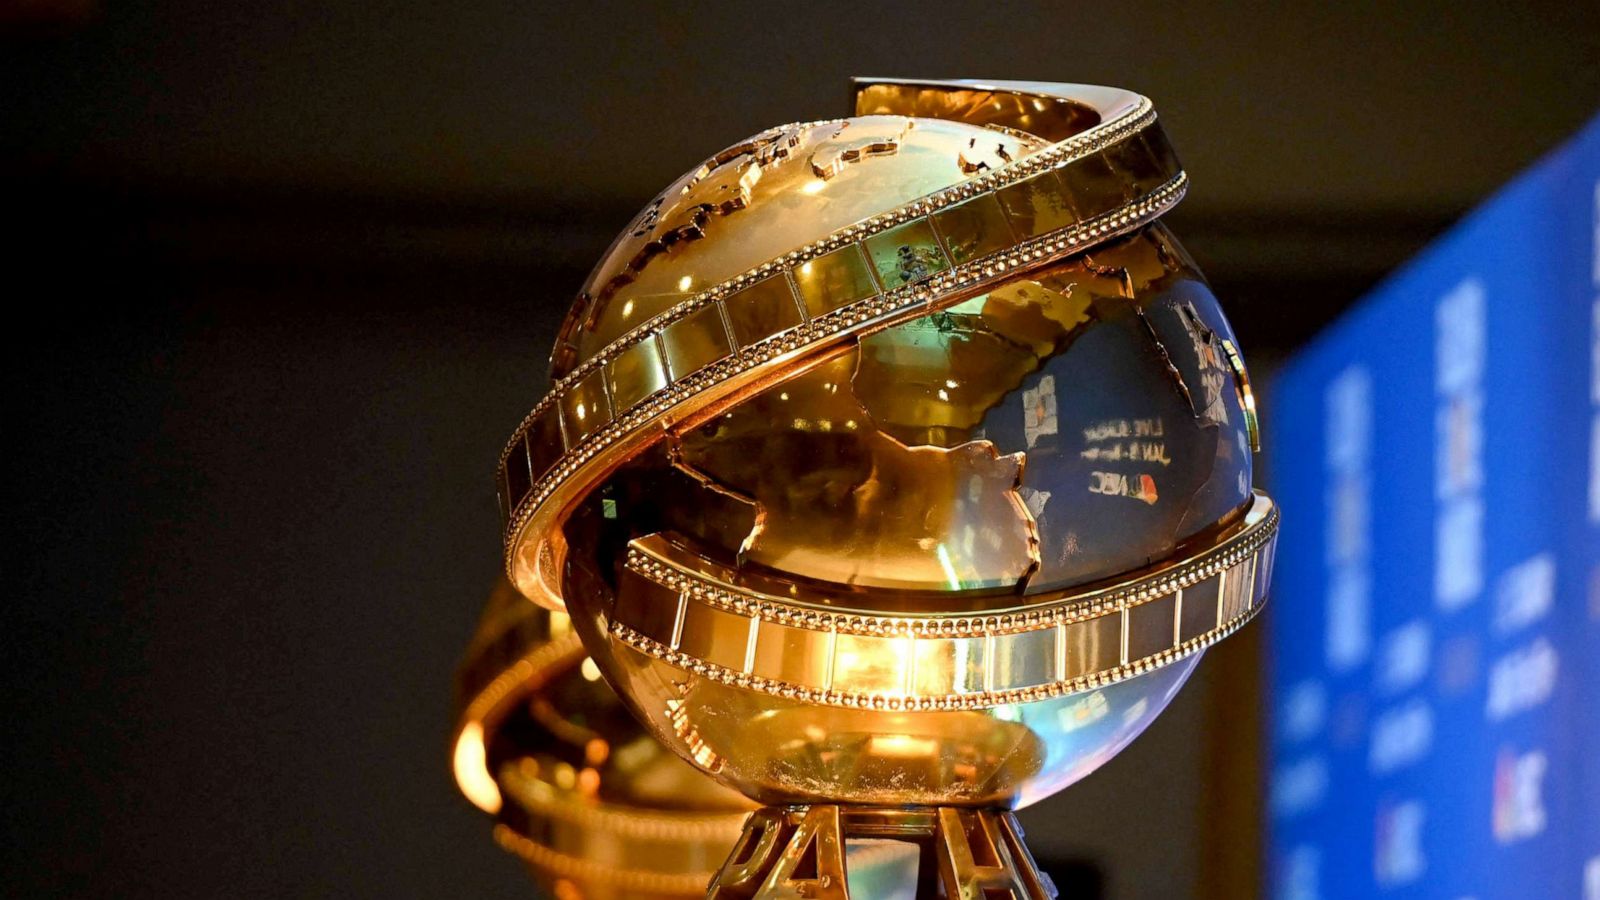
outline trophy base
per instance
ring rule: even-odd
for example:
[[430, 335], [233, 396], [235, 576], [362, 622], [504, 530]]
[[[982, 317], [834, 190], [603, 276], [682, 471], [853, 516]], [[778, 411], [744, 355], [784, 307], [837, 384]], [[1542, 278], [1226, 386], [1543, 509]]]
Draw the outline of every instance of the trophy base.
[[1022, 830], [1011, 811], [946, 807], [889, 807], [815, 804], [782, 807], [768, 806], [751, 813], [732, 852], [708, 888], [707, 900], [772, 900], [803, 897], [819, 900], [855, 900], [880, 900], [890, 896], [910, 900], [1054, 900], [1058, 893], [1047, 875], [1039, 871], [1024, 844]]

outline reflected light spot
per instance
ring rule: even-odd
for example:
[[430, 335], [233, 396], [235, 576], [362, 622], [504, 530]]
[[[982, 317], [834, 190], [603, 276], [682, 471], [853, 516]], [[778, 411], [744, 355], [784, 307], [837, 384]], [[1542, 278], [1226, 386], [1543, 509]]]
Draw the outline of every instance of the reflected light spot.
[[1109, 706], [1102, 692], [1096, 691], [1086, 697], [1058, 711], [1058, 722], [1064, 732], [1071, 732], [1104, 718], [1109, 713]]
[[897, 758], [934, 758], [937, 754], [938, 746], [935, 740], [903, 734], [887, 734], [871, 737], [871, 747], [873, 756]]
[[936, 555], [947, 579], [948, 584], [952, 590], [960, 590], [962, 586], [953, 565], [949, 552], [944, 544], [940, 543], [936, 548]]
[[808, 182], [799, 189], [807, 195], [814, 195], [824, 189], [826, 182], [820, 179]]
[[571, 619], [567, 614], [560, 612], [552, 612], [550, 615], [550, 631], [552, 639], [560, 638], [564, 637], [571, 632]]
[[576, 778], [576, 772], [570, 764], [564, 762], [558, 763], [554, 771], [554, 779], [556, 786], [562, 790], [571, 790], [575, 786]]
[[688, 292], [693, 284], [692, 276], [686, 275], [681, 277], [678, 283], [678, 288], [680, 292]]
[[587, 796], [592, 796], [596, 794], [600, 785], [600, 776], [597, 770], [587, 766], [578, 775], [577, 783], [578, 791]]
[[599, 681], [601, 677], [600, 671], [592, 658], [586, 657], [581, 664], [580, 669], [583, 678], [588, 681], [593, 682]]
[[482, 725], [477, 722], [471, 722], [464, 726], [458, 738], [454, 754], [453, 766], [458, 787], [466, 798], [476, 806], [487, 813], [497, 814], [503, 804], [499, 789], [486, 767], [486, 755]]
[[634, 308], [634, 300], [630, 299], [625, 302], [620, 315], [625, 319], [630, 318]]

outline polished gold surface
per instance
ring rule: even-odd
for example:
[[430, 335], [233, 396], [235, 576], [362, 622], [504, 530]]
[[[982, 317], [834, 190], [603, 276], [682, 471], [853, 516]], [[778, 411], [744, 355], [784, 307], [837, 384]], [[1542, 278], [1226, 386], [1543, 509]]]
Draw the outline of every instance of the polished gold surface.
[[[1057, 896], [1049, 877], [1038, 870], [1022, 839], [1022, 831], [1012, 814], [990, 810], [918, 809], [822, 804], [804, 807], [764, 808], [751, 815], [738, 843], [706, 893], [708, 900], [747, 900], [758, 897], [797, 897], [838, 900], [909, 896], [907, 887], [950, 900], [1043, 900]], [[863, 873], [861, 863], [875, 852], [883, 862]], [[898, 858], [906, 861], [903, 874], [888, 864]], [[882, 877], [887, 875], [901, 875], [899, 884]]]
[[[966, 180], [961, 161], [992, 169], [1048, 146], [1038, 137], [942, 120], [883, 115], [787, 126], [770, 130], [722, 151], [668, 187], [617, 240], [586, 283], [568, 328], [572, 363], [580, 363], [625, 333], [707, 288], [880, 212], [886, 196], [907, 202]], [[814, 315], [877, 291], [861, 260], [838, 257], [810, 267], [819, 277], [801, 283], [802, 296], [815, 296]]]
[[495, 816], [494, 840], [527, 863], [536, 880], [561, 899], [697, 898], [735, 842], [751, 803], [698, 771], [655, 741], [629, 716], [587, 657], [564, 616], [529, 604], [505, 582], [494, 590], [461, 671], [455, 766], [458, 784], [469, 799]]
[[763, 805], [711, 889], [715, 897], [865, 896], [862, 841], [897, 841], [918, 897], [1050, 897], [1004, 811], [1036, 801], [1088, 774], [1141, 733], [1183, 684], [1205, 648], [1250, 620], [1266, 599], [1278, 513], [1250, 484], [1258, 433], [1253, 396], [1235, 336], [1196, 266], [1158, 219], [1188, 184], [1144, 97], [1107, 88], [1019, 83], [915, 82], [858, 80], [852, 118], [769, 129], [716, 155], [669, 187], [621, 235], [582, 289], [553, 352], [554, 389], [520, 425], [500, 463], [508, 574], [532, 602], [564, 610], [594, 665], [656, 739], [703, 772]]
[[[920, 197], [902, 196], [899, 169], [949, 168], [914, 154], [878, 154], [872, 163], [874, 174], [849, 207], [888, 209], [825, 234], [809, 225], [789, 234], [792, 241], [811, 240], [759, 262], [743, 254], [767, 204], [749, 205], [740, 230], [692, 231], [693, 239], [664, 238], [673, 227], [646, 212], [640, 224], [619, 238], [619, 248], [635, 240], [657, 247], [616, 276], [601, 277], [613, 268], [605, 262], [590, 283], [617, 284], [618, 311], [656, 302], [620, 276], [640, 266], [666, 267], [673, 260], [732, 243], [751, 268], [689, 296], [676, 294], [674, 305], [598, 348], [585, 345], [584, 336], [601, 327], [592, 291], [584, 291], [562, 330], [553, 362], [557, 388], [527, 417], [501, 461], [501, 494], [508, 516], [509, 573], [525, 594], [556, 609], [562, 604], [559, 580], [564, 546], [557, 535], [560, 522], [596, 480], [658, 440], [662, 426], [695, 422], [738, 400], [736, 392], [785, 376], [811, 355], [828, 353], [860, 336], [955, 301], [1021, 265], [1089, 246], [1147, 223], [1179, 198], [1186, 182], [1145, 100], [1126, 92], [1077, 86], [1095, 124], [1063, 140]], [[936, 233], [944, 214], [963, 204], [990, 200], [1001, 206], [1007, 233], [986, 235], [998, 248], [957, 264], [970, 218], [957, 217], [957, 234], [934, 247], [911, 245], [905, 284], [872, 268], [870, 243], [890, 232], [924, 223]], [[803, 324], [735, 346], [729, 333], [729, 308], [743, 291], [774, 289], [773, 278], [780, 275], [802, 306]], [[668, 362], [672, 381], [645, 401], [624, 409], [604, 393], [604, 370], [638, 344], [652, 345]], [[826, 182], [789, 180], [783, 199], [803, 213], [777, 217], [776, 229], [810, 222], [809, 186]], [[687, 176], [678, 193], [706, 168], [733, 165], [742, 153], [723, 153]], [[561, 450], [531, 440], [558, 430], [564, 435]], [[676, 280], [686, 291], [698, 284], [692, 274]], [[1044, 97], [1049, 91], [1009, 91], [1018, 97]], [[952, 96], [1009, 93], [958, 89]], [[990, 127], [997, 141], [1009, 136]]]
[[[1178, 565], [1161, 567], [1095, 590], [1042, 598], [1028, 607], [982, 614], [874, 614], [836, 607], [801, 613], [792, 597], [769, 593], [733, 569], [699, 558], [659, 534], [635, 540], [630, 548], [611, 617], [613, 632], [638, 647], [649, 646], [695, 659], [732, 676], [747, 675], [750, 687], [782, 694], [802, 693], [829, 701], [887, 699], [890, 708], [975, 708], [1069, 689], [1073, 685], [1111, 681], [1144, 659], [1185, 649], [1247, 613], [1264, 598], [1277, 516], [1269, 500], [1258, 494], [1238, 531]], [[853, 599], [848, 595], [808, 596], [810, 601]], [[879, 667], [869, 672], [860, 668], [865, 659]]]

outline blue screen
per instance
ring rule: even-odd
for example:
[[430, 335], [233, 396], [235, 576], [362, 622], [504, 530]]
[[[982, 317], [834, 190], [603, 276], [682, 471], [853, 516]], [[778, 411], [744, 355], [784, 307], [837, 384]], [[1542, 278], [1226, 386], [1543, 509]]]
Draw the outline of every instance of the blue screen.
[[1268, 883], [1275, 898], [1600, 898], [1600, 153], [1600, 120], [1507, 187], [1380, 287], [1285, 366], [1264, 398], [1269, 491], [1283, 508], [1283, 527], [1269, 610]]

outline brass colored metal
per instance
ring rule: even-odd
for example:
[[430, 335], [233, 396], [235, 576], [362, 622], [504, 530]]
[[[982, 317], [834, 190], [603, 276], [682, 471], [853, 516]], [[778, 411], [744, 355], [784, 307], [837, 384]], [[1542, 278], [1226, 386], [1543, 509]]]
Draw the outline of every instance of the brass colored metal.
[[942, 271], [950, 265], [941, 249], [929, 219], [917, 219], [869, 238], [863, 245], [869, 257], [878, 282], [888, 289], [898, 288]]
[[995, 194], [981, 194], [972, 199], [947, 207], [929, 218], [938, 233], [952, 265], [958, 265], [1002, 251], [1016, 242], [1016, 237], [1004, 208]]
[[[839, 608], [852, 594], [805, 594], [806, 605], [830, 610], [795, 616], [796, 598], [763, 592], [762, 585], [714, 562], [692, 558], [686, 549], [656, 534], [631, 543], [611, 620], [614, 634], [637, 648], [681, 657], [711, 666], [755, 690], [835, 702], [854, 696], [861, 705], [881, 701], [889, 708], [979, 708], [1115, 680], [1153, 656], [1164, 662], [1216, 639], [1215, 631], [1252, 612], [1264, 599], [1265, 582], [1257, 577], [1270, 563], [1278, 517], [1269, 500], [1258, 494], [1237, 532], [1193, 558], [1086, 594], [1077, 590], [1039, 599], [1024, 610], [958, 618], [948, 614], [867, 614]], [[1205, 596], [1210, 604], [1203, 628], [1184, 628], [1179, 613], [1186, 596], [1192, 608]], [[891, 663], [888, 668], [864, 670], [864, 661]]]
[[[852, 118], [771, 128], [716, 155], [667, 188], [617, 240], [580, 292], [552, 353], [553, 388], [516, 430], [499, 468], [508, 576], [531, 602], [567, 612], [583, 651], [651, 736], [687, 764], [759, 805], [709, 889], [711, 898], [879, 897], [889, 888], [862, 880], [872, 872], [926, 898], [1054, 897], [1009, 814], [1088, 775], [1144, 730], [1188, 678], [1204, 649], [1250, 620], [1266, 601], [1279, 516], [1270, 499], [1250, 489], [1259, 426], [1243, 360], [1216, 297], [1160, 216], [1180, 199], [1188, 182], [1146, 99], [1124, 91], [1076, 85], [858, 80]], [[522, 767], [485, 767], [498, 747], [457, 755], [468, 796], [496, 790], [544, 810]], [[513, 688], [494, 680], [464, 706], [462, 737], [493, 742]], [[495, 678], [536, 684], [535, 665]], [[555, 740], [572, 729], [535, 715]]]
[[722, 304], [735, 339], [740, 347], [753, 345], [770, 336], [781, 334], [802, 324], [803, 314], [787, 275], [777, 273], [728, 297]]
[[1254, 395], [1242, 358], [1231, 341], [1223, 340], [1221, 344], [1228, 363], [1233, 372], [1237, 389], [1246, 419], [1252, 452], [1259, 452], [1261, 448], [1259, 426]]
[[797, 267], [792, 273], [809, 318], [819, 318], [835, 310], [875, 295], [877, 291], [861, 246], [847, 245]]
[[[718, 865], [731, 852], [747, 821], [750, 802], [701, 774], [657, 743], [633, 720], [587, 660], [566, 616], [533, 606], [503, 580], [494, 588], [460, 673], [458, 745], [476, 747], [475, 752], [457, 752], [457, 777], [468, 797], [495, 815], [494, 840], [526, 863], [536, 882], [559, 898], [594, 900], [685, 900], [702, 896]], [[855, 853], [850, 865], [858, 884], [892, 883], [898, 861], [893, 854]], [[492, 795], [477, 793], [486, 783], [495, 789]]]
[[[999, 454], [990, 443], [972, 442], [953, 449], [907, 446], [879, 429], [850, 386], [860, 362], [852, 350], [765, 391], [679, 438], [679, 463], [757, 505], [766, 515], [765, 523], [742, 543], [742, 559], [814, 580], [892, 588], [948, 589], [953, 577], [961, 587], [1015, 586], [1033, 568], [1036, 552], [1031, 522], [1016, 488], [1021, 477], [1021, 457]], [[950, 535], [983, 547], [985, 552], [941, 557], [936, 548]]]
[[[855, 116], [898, 115], [959, 122], [1021, 132], [1055, 142], [1064, 141], [1100, 123], [1120, 106], [1137, 99], [1131, 94], [1091, 86], [1035, 85], [1032, 91], [1021, 85], [936, 82], [859, 78], [854, 80], [851, 101]], [[1073, 88], [1077, 97], [1050, 88]]]
[[836, 900], [871, 899], [847, 849], [853, 841], [864, 849], [872, 841], [900, 843], [915, 855], [919, 895], [957, 900], [1052, 900], [1059, 895], [1049, 878], [1038, 869], [1022, 840], [1022, 831], [1012, 813], [994, 810], [922, 809], [820, 804], [786, 808], [766, 807], [752, 814], [738, 843], [706, 893], [708, 900], [750, 900], [754, 898], [802, 897]]
[[456, 775], [466, 795], [495, 816], [494, 840], [527, 863], [535, 879], [558, 897], [582, 897], [591, 900], [697, 898], [739, 834], [749, 802], [701, 774], [650, 738], [632, 719], [589, 662], [565, 615], [536, 608], [503, 582], [493, 592], [460, 674], [460, 718], [457, 731]]
[[[913, 599], [867, 590], [851, 602], [884, 604], [883, 611], [956, 602], [966, 609], [1013, 605], [1017, 590], [1030, 596], [1082, 585], [1176, 555], [1182, 542], [1241, 511], [1249, 500], [1246, 396], [1231, 391], [1221, 312], [1168, 233], [1154, 226], [1081, 257], [1036, 266], [946, 310], [883, 329], [761, 391], [692, 429], [668, 429], [678, 468], [748, 505], [758, 524], [725, 542], [699, 550], [792, 579], [934, 594]], [[683, 512], [704, 506], [690, 501], [662, 511], [663, 526], [678, 529]], [[649, 504], [663, 491], [643, 486], [636, 493]]]
[[[667, 362], [658, 341], [641, 341], [620, 354], [605, 368], [611, 401], [621, 408], [630, 408], [665, 386], [669, 380]], [[678, 357], [682, 358], [682, 347], [670, 344]]]
[[[1142, 147], [1166, 144], [1147, 101], [1129, 92], [1073, 85], [1074, 99], [1051, 98], [1058, 86], [1024, 85], [1007, 89], [957, 92], [991, 98], [972, 107], [964, 99], [957, 106], [985, 123], [1013, 106], [1024, 123], [1044, 110], [1075, 109], [1070, 121], [1093, 124], [1048, 146], [1036, 136], [957, 121], [916, 119], [896, 152], [872, 155], [829, 180], [797, 167], [804, 157], [832, 153], [850, 126], [878, 132], [885, 124], [870, 118], [772, 129], [710, 159], [651, 204], [597, 269], [561, 331], [552, 371], [561, 381], [517, 431], [525, 435], [552, 404], [564, 408], [564, 456], [525, 491], [517, 478], [504, 478], [509, 572], [525, 595], [559, 609], [562, 543], [553, 535], [591, 485], [660, 438], [662, 427], [707, 417], [738, 399], [735, 393], [794, 371], [798, 355], [830, 352], [843, 342], [952, 303], [1018, 266], [1088, 248], [1151, 221], [1180, 198], [1187, 181], [1170, 152], [1158, 155], [1168, 177], [1158, 188], [1129, 201], [1121, 190], [1068, 198], [1077, 168], [1101, 169], [1103, 148], [1134, 140]], [[1059, 173], [1048, 208], [1073, 208], [1075, 217], [1053, 232], [1037, 233], [1035, 217], [1011, 223], [1012, 243], [961, 264], [944, 258], [944, 268], [913, 283], [867, 292], [871, 274], [861, 244], [878, 234], [1050, 171]], [[601, 408], [587, 376], [639, 341], [662, 337], [677, 323], [774, 274], [787, 274], [812, 312], [807, 323], [744, 345], [725, 355], [707, 317], [678, 335], [687, 349], [668, 386], [630, 409]], [[968, 178], [958, 159], [979, 141], [994, 142], [997, 167]], [[905, 95], [925, 104], [940, 87], [926, 84]], [[520, 463], [514, 444], [501, 463]], [[716, 174], [731, 166], [745, 173], [737, 178]], [[992, 107], [1003, 94], [1016, 102]]]

